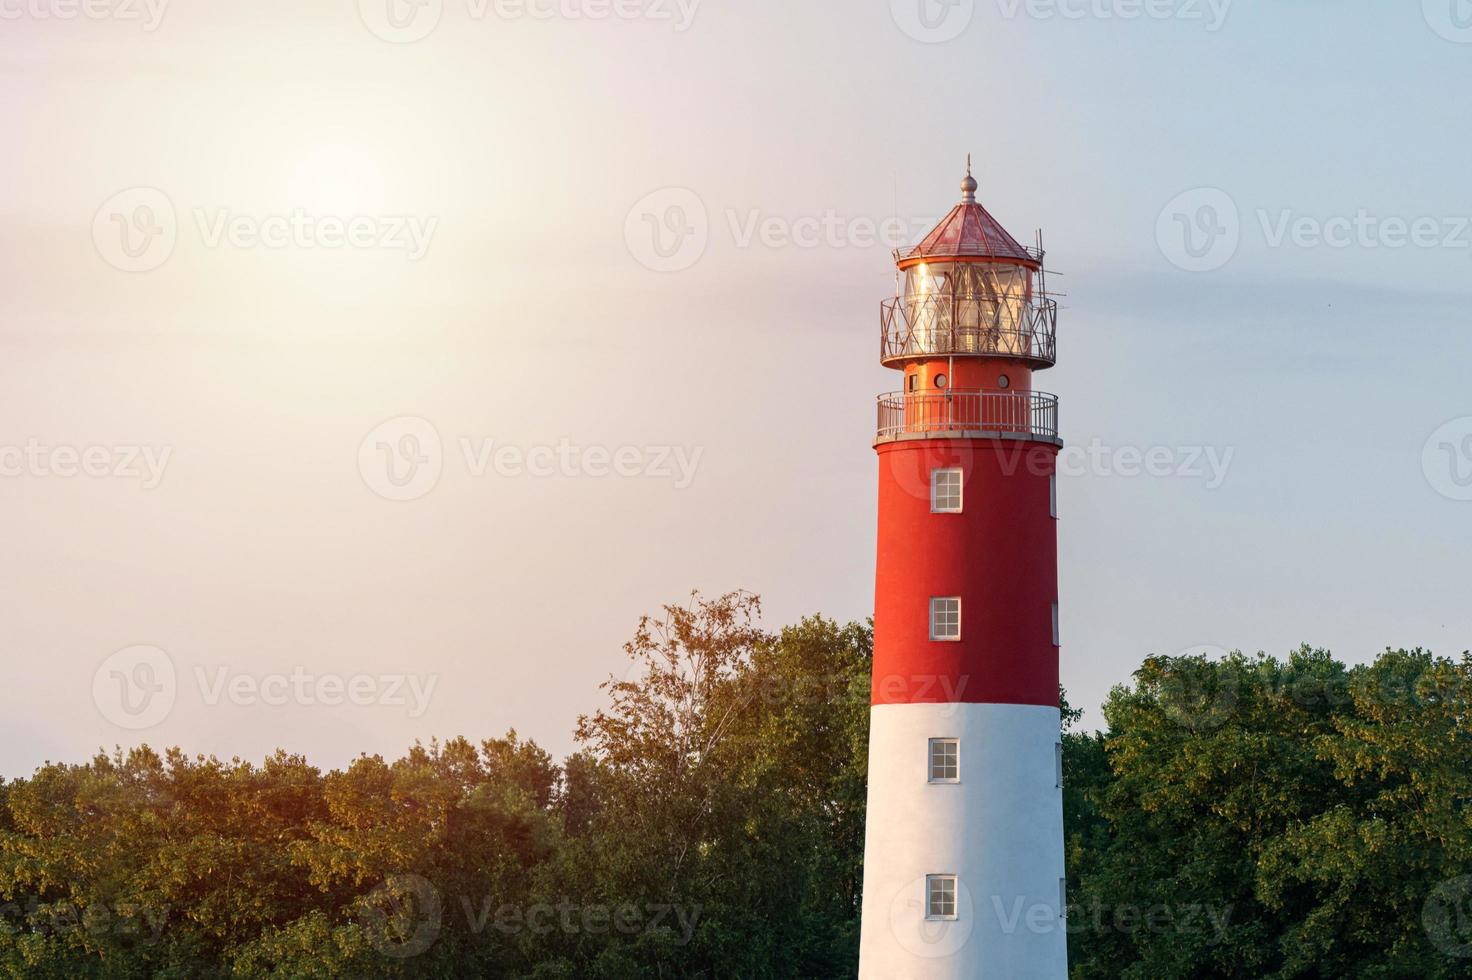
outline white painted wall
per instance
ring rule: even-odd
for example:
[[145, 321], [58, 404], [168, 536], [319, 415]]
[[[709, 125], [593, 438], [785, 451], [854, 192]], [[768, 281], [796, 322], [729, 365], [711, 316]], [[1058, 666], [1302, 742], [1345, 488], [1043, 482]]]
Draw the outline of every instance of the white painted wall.
[[[1066, 934], [1061, 916], [1059, 879], [1064, 875], [1061, 791], [1055, 783], [1060, 714], [1056, 706], [950, 703], [872, 706], [860, 970], [861, 980], [1066, 980]], [[959, 875], [957, 921], [925, 920], [925, 875], [947, 873]], [[933, 737], [959, 737], [959, 784], [928, 783], [928, 740]]]

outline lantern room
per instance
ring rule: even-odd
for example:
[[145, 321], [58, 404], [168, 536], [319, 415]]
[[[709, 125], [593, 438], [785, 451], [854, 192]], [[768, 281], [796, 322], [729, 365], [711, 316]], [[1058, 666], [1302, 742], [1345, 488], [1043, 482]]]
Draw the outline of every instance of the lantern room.
[[1056, 399], [1032, 389], [1032, 372], [1054, 365], [1057, 305], [1047, 292], [1042, 248], [1022, 246], [976, 199], [977, 181], [971, 176], [969, 159], [960, 202], [914, 247], [895, 251], [897, 273], [896, 296], [881, 303], [881, 363], [903, 372], [903, 391], [880, 397], [880, 439], [917, 432], [998, 431], [1056, 436]]

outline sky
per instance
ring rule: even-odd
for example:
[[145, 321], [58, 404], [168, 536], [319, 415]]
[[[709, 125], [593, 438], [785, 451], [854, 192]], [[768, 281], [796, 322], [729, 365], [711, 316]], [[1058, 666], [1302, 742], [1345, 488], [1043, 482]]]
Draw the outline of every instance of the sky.
[[850, 621], [872, 613], [875, 522], [874, 395], [898, 386], [878, 361], [878, 304], [895, 288], [891, 248], [914, 241], [955, 202], [968, 152], [987, 208], [1023, 241], [1041, 229], [1061, 301], [1057, 366], [1036, 381], [1061, 399], [1060, 578], [1063, 684], [1094, 726], [1107, 693], [1151, 654], [1324, 646], [1351, 663], [1401, 645], [1455, 655], [1472, 644], [1466, 556], [1472, 540], [1472, 134], [1472, 11], [1466, 1], [1231, 3], [1226, 0], [755, 0], [256, 0], [0, 0], [0, 263], [0, 657], [0, 775], [141, 743], [257, 760], [279, 746], [335, 767], [364, 752], [396, 756], [419, 738], [521, 733], [564, 755], [578, 714], [596, 709], [640, 615], [699, 590], [759, 592], [771, 628], [813, 613]]

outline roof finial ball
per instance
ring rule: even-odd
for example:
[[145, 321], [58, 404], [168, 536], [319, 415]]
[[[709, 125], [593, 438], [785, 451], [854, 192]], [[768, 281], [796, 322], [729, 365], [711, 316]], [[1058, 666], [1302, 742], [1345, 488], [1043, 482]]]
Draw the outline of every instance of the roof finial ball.
[[971, 157], [969, 153], [967, 156], [967, 170], [966, 175], [960, 186], [963, 193], [962, 203], [975, 203], [975, 192], [978, 186], [977, 181], [971, 176]]

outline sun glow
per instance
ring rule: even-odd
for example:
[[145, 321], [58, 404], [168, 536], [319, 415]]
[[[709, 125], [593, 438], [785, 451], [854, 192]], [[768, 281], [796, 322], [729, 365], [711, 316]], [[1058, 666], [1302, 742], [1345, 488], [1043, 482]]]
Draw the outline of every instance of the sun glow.
[[361, 149], [343, 144], [321, 144], [310, 147], [298, 160], [287, 180], [292, 206], [303, 208], [314, 214], [348, 217], [364, 213], [382, 193], [382, 175], [374, 157]]

